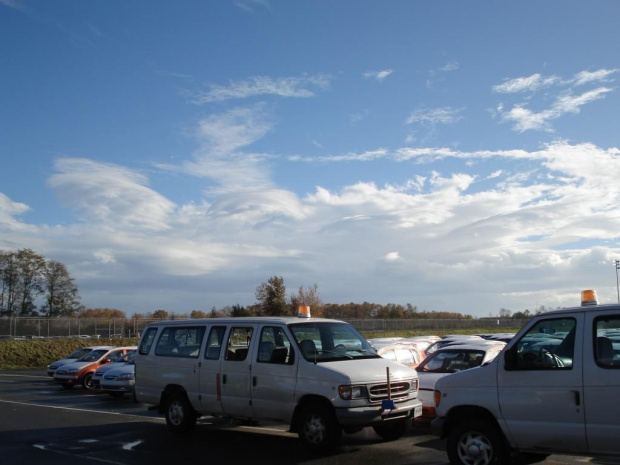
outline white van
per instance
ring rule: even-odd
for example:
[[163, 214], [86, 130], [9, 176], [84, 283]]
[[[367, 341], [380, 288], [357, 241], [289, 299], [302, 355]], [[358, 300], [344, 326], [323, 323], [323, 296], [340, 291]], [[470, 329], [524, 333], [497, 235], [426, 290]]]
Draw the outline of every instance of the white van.
[[356, 432], [369, 425], [384, 439], [396, 439], [404, 434], [412, 417], [421, 415], [421, 404], [418, 399], [418, 379], [415, 370], [379, 357], [371, 346], [351, 325], [340, 321], [324, 319], [262, 317], [258, 318], [201, 319], [165, 321], [149, 324], [143, 331], [135, 363], [136, 397], [138, 401], [159, 406], [159, 411], [165, 414], [169, 429], [180, 432], [191, 429], [200, 415], [224, 416], [241, 419], [281, 421], [290, 425], [290, 430], [298, 433], [302, 443], [311, 450], [325, 450], [338, 443], [342, 432]]
[[432, 433], [447, 438], [447, 451], [451, 464], [472, 464], [483, 465], [508, 463], [509, 455], [514, 452], [526, 453], [531, 456], [544, 456], [554, 453], [603, 456], [620, 454], [620, 356], [620, 305], [598, 305], [593, 291], [584, 291], [581, 307], [546, 312], [535, 317], [508, 343], [503, 352], [487, 365], [449, 375], [436, 381], [434, 393], [438, 418], [431, 423]]

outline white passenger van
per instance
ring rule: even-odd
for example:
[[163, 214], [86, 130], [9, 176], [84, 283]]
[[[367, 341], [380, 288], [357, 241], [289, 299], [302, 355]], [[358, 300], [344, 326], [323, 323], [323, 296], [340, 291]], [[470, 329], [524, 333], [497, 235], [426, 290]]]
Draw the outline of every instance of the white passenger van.
[[337, 444], [343, 432], [355, 432], [371, 425], [380, 437], [388, 440], [395, 439], [405, 434], [409, 420], [421, 414], [421, 404], [418, 400], [418, 379], [415, 370], [379, 357], [365, 339], [349, 324], [337, 320], [291, 317], [244, 318], [179, 320], [150, 323], [143, 331], [135, 363], [137, 401], [159, 406], [171, 431], [180, 432], [191, 429], [200, 415], [224, 416], [240, 419], [282, 421], [298, 434], [302, 443], [311, 450], [325, 450]]
[[603, 456], [620, 456], [620, 320], [620, 305], [598, 305], [594, 291], [583, 291], [582, 306], [547, 312], [536, 316], [508, 343], [503, 352], [487, 365], [449, 375], [437, 381], [434, 392], [438, 418], [431, 424], [433, 433], [447, 438], [447, 451], [451, 464], [483, 465], [508, 463], [510, 454], [517, 452], [540, 457], [554, 453]]

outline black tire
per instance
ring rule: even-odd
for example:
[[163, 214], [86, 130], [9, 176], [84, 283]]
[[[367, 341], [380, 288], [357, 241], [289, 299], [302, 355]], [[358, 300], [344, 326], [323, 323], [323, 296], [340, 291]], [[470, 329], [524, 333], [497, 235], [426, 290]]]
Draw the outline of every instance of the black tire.
[[450, 431], [447, 442], [447, 452], [451, 465], [503, 465], [509, 463], [510, 454], [498, 426], [490, 422], [478, 421], [471, 421], [458, 424]]
[[393, 421], [388, 421], [378, 424], [372, 426], [376, 434], [380, 436], [384, 440], [389, 441], [393, 441], [398, 439], [404, 436], [408, 429], [408, 420], [391, 420]]
[[168, 429], [174, 432], [181, 433], [189, 431], [195, 426], [197, 420], [197, 416], [195, 411], [184, 393], [173, 393], [168, 396], [166, 403], [165, 412], [166, 422]]
[[93, 373], [88, 373], [83, 377], [82, 382], [82, 386], [86, 389], [92, 391], [96, 390], [96, 388], [93, 384], [92, 381]]
[[342, 429], [338, 424], [333, 412], [325, 406], [318, 404], [311, 404], [303, 408], [299, 415], [297, 429], [300, 441], [305, 448], [311, 452], [316, 453], [323, 453], [328, 452], [334, 449], [340, 441], [342, 434]]

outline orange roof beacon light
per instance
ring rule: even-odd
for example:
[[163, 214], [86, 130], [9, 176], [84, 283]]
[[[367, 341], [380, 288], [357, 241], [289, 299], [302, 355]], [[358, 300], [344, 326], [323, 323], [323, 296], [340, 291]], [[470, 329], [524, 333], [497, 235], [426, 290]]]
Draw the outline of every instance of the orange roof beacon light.
[[310, 310], [310, 306], [299, 306], [298, 313], [298, 317], [303, 318], [311, 318]]
[[583, 290], [581, 293], [581, 306], [588, 306], [597, 305], [599, 304], [595, 290]]

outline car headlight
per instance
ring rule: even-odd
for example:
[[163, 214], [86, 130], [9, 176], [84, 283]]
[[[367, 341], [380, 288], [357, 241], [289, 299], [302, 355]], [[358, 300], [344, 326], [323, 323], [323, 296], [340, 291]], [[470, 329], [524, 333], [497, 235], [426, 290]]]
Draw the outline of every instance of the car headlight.
[[342, 399], [346, 400], [350, 400], [364, 398], [366, 397], [366, 390], [365, 386], [360, 386], [342, 385], [338, 387], [339, 391], [339, 394]]
[[135, 379], [135, 377], [133, 373], [123, 373], [125, 374], [121, 374], [118, 378], [118, 380], [126, 381]]
[[66, 373], [69, 374], [77, 374], [79, 370], [76, 368], [70, 368], [66, 370]]

